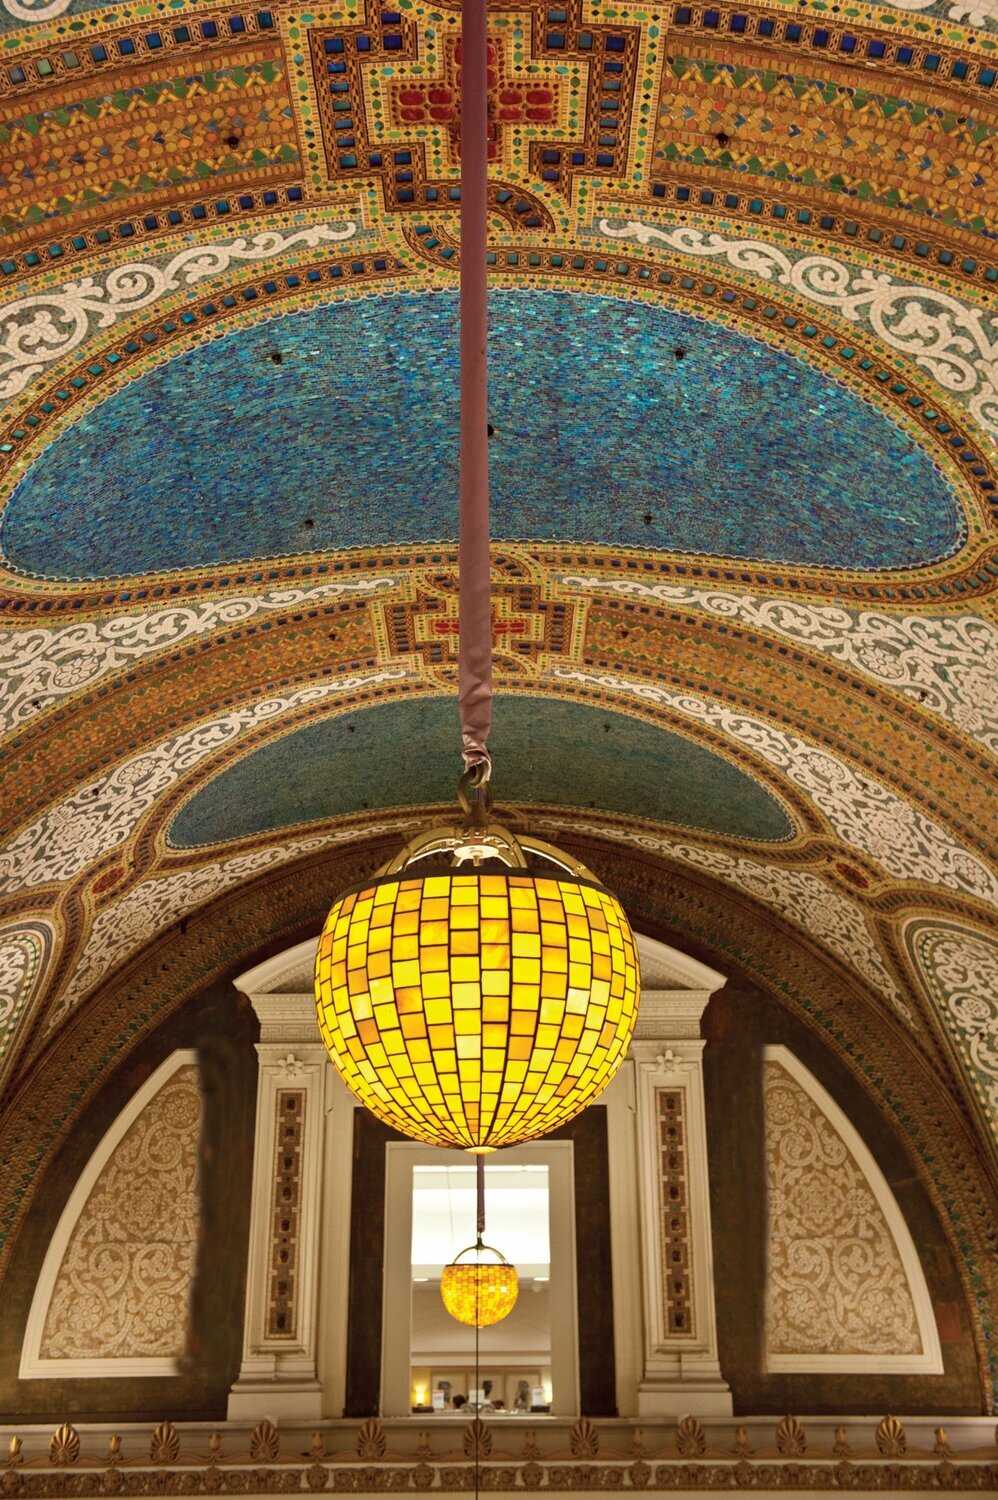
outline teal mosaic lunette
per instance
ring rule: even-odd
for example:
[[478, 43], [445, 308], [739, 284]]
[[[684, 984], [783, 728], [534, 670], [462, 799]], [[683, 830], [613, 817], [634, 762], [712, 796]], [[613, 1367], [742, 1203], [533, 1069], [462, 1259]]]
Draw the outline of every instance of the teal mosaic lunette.
[[[553, 699], [501, 695], [494, 703], [494, 727], [490, 742], [497, 764], [496, 799], [589, 807], [766, 842], [791, 838], [794, 830], [783, 807], [766, 788], [729, 761], [697, 743], [621, 713]], [[362, 810], [418, 803], [454, 802], [456, 709], [452, 698], [419, 699], [357, 709], [298, 729], [253, 752], [219, 774], [178, 811], [167, 836], [173, 847], [192, 848]]]

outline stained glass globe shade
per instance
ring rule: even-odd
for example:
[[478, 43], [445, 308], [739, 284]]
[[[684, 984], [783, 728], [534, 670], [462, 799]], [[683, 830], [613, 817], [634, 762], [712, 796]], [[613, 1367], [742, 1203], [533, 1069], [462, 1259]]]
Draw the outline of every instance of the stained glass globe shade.
[[487, 822], [428, 829], [368, 881], [338, 897], [329, 913], [317, 949], [315, 984], [318, 1024], [331, 1059], [351, 1091], [384, 1123], [418, 1141], [481, 1153], [537, 1138], [571, 1120], [603, 1091], [626, 1056], [636, 1017], [640, 973], [633, 936], [621, 904], [586, 868], [552, 846]]
[[[511, 1312], [517, 1301], [519, 1286], [516, 1269], [508, 1264], [500, 1252], [479, 1244], [459, 1253], [453, 1262], [443, 1267], [441, 1278], [441, 1298], [448, 1313], [460, 1322], [481, 1328], [493, 1325], [501, 1321]], [[497, 1262], [482, 1261], [481, 1256], [484, 1252], [498, 1256]], [[462, 1257], [469, 1254], [477, 1255], [479, 1260], [462, 1262]]]

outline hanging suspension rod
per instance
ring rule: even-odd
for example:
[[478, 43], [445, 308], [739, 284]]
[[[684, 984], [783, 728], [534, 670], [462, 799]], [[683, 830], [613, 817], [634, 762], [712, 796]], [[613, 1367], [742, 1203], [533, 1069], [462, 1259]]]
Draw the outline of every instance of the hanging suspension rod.
[[486, 745], [491, 726], [492, 698], [492, 632], [491, 625], [487, 376], [487, 117], [488, 113], [486, 0], [462, 0], [461, 67], [460, 357], [461, 384], [459, 596], [459, 705], [464, 763], [469, 770], [480, 768], [479, 779], [487, 780], [491, 765]]

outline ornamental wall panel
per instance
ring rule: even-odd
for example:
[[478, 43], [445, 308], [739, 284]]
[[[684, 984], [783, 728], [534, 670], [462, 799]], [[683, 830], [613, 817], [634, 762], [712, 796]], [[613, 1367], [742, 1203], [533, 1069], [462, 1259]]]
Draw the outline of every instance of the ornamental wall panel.
[[134, 1095], [96, 1149], [63, 1212], [45, 1258], [29, 1316], [20, 1369], [21, 1378], [54, 1378], [98, 1376], [173, 1375], [186, 1348], [200, 1224], [199, 1147], [202, 1122], [202, 1095], [196, 1052], [182, 1049], [173, 1053]]
[[942, 1373], [943, 1365], [932, 1305], [915, 1246], [889, 1186], [858, 1134], [819, 1083], [785, 1046], [765, 1048], [763, 1082], [768, 1209], [765, 1357], [768, 1372], [855, 1372]]

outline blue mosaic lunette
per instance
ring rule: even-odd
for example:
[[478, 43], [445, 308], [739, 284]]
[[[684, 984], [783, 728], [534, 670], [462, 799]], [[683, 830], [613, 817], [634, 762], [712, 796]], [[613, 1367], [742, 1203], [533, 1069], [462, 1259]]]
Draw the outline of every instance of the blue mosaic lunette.
[[[924, 450], [876, 408], [796, 359], [728, 329], [652, 306], [576, 294], [502, 289], [490, 295], [490, 391], [493, 534], [498, 539], [569, 540], [832, 567], [893, 568], [916, 565], [951, 554], [963, 540], [963, 523], [955, 496]], [[42, 454], [16, 490], [0, 523], [0, 548], [13, 568], [54, 578], [109, 577], [370, 545], [448, 540], [456, 536], [458, 400], [457, 302], [451, 293], [364, 299], [320, 307], [241, 330], [176, 358], [120, 391], [74, 425]]]
[[[496, 797], [528, 802], [590, 807], [756, 840], [779, 841], [794, 835], [787, 813], [769, 791], [732, 763], [690, 740], [624, 714], [560, 700], [501, 695], [494, 704], [494, 729], [489, 743], [496, 760]], [[177, 812], [167, 838], [174, 847], [198, 847], [339, 815], [412, 803], [452, 803], [459, 769], [457, 707], [451, 698], [417, 699], [377, 705], [319, 720], [258, 749], [217, 775]], [[419, 766], [416, 779], [403, 768]]]

